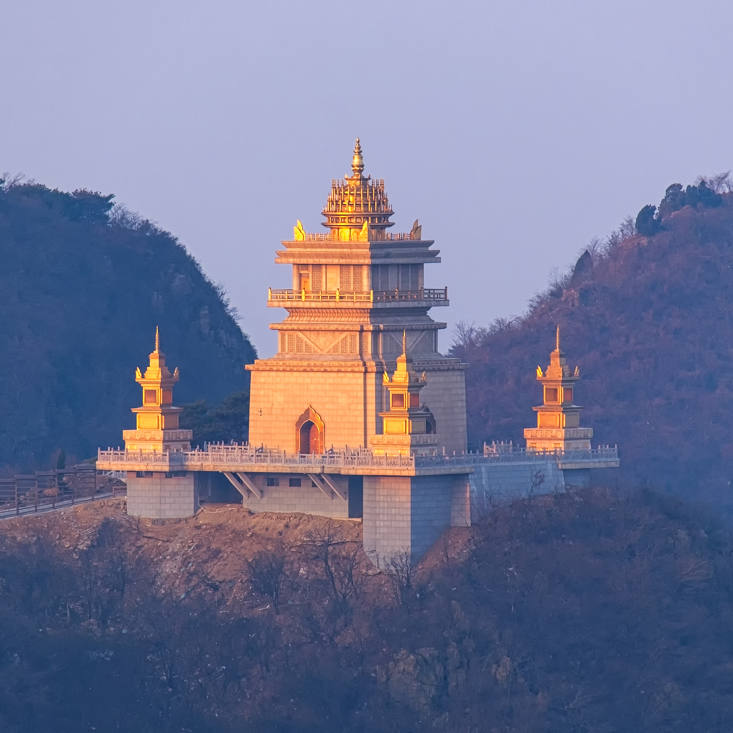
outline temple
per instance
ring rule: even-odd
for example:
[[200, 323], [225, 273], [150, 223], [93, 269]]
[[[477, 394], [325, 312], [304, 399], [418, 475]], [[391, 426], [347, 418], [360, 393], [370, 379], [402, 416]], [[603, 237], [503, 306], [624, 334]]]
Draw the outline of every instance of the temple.
[[422, 239], [422, 228], [416, 220], [410, 233], [390, 234], [392, 210], [382, 181], [365, 176], [361, 145], [357, 138], [352, 163], [352, 174], [341, 181], [333, 181], [323, 214], [326, 233], [306, 233], [298, 220], [292, 241], [284, 241], [275, 262], [292, 266], [292, 289], [269, 289], [268, 307], [285, 309], [288, 317], [270, 327], [278, 331], [278, 354], [252, 364], [250, 443], [301, 453], [370, 446], [377, 435], [384, 435], [382, 413], [389, 408], [383, 374], [394, 371], [403, 349], [426, 376], [420, 399], [430, 408], [441, 437], [433, 447], [450, 453], [467, 450], [464, 370], [467, 365], [438, 353], [438, 331], [447, 327], [427, 315], [432, 308], [448, 306], [447, 288], [425, 288], [425, 265], [441, 262], [432, 240]]
[[574, 387], [580, 372], [569, 368], [558, 337], [546, 371], [536, 370], [545, 396], [537, 411], [537, 428], [525, 429], [526, 449], [509, 442], [485, 444], [480, 451], [467, 451], [465, 364], [438, 351], [438, 334], [447, 324], [432, 320], [430, 310], [448, 305], [448, 289], [425, 287], [425, 265], [441, 262], [432, 240], [424, 239], [417, 219], [409, 233], [391, 234], [393, 212], [382, 181], [365, 176], [362, 148], [357, 138], [350, 175], [332, 184], [323, 213], [325, 232], [309, 234], [298, 220], [291, 240], [283, 241], [275, 262], [292, 267], [292, 288], [268, 290], [267, 307], [284, 309], [287, 317], [270, 327], [278, 332], [278, 353], [247, 367], [251, 372], [250, 429], [248, 444], [212, 445], [191, 451], [191, 431], [180, 430], [171, 392], [180, 375], [167, 369], [156, 331], [156, 344], [144, 376], [138, 368], [135, 379], [143, 388], [143, 406], [135, 409], [137, 429], [124, 431], [125, 450], [99, 450], [98, 469], [127, 472], [128, 514], [159, 519], [193, 516], [202, 502], [231, 502], [235, 497], [252, 511], [301, 512], [362, 521], [364, 549], [378, 567], [400, 552], [419, 559], [448, 526], [470, 526], [476, 511], [500, 501], [590, 484], [590, 470], [619, 466], [617, 448], [591, 446], [592, 429], [579, 427], [580, 407], [574, 404]]

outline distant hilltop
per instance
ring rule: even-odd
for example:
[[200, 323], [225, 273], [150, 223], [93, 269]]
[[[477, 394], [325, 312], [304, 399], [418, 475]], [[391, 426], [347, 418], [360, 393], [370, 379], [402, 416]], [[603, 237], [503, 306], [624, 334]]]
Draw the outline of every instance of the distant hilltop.
[[730, 429], [733, 412], [733, 198], [731, 176], [723, 174], [684, 188], [680, 183], [669, 186], [659, 206], [646, 205], [635, 219], [630, 218], [605, 241], [593, 240], [574, 266], [531, 301], [527, 315], [517, 319], [499, 319], [486, 328], [460, 326], [452, 353], [471, 364], [467, 373], [469, 440], [474, 446], [493, 439], [520, 438], [528, 411], [541, 395], [531, 371], [537, 361], [538, 345], [551, 342], [557, 323], [562, 327], [564, 344], [577, 357], [584, 379], [575, 398], [584, 408], [584, 419], [600, 442], [619, 446], [622, 467], [618, 475], [622, 481], [644, 484], [733, 507], [733, 436]]
[[248, 383], [244, 365], [255, 360], [255, 350], [240, 329], [222, 289], [212, 283], [175, 237], [113, 202], [114, 197], [83, 190], [66, 193], [35, 183], [3, 181], [0, 187], [0, 307], [3, 316], [0, 322], [0, 465], [6, 472], [48, 467], [54, 453], [62, 449], [79, 460], [96, 454], [98, 445], [118, 445], [121, 426], [135, 426], [130, 406], [138, 398], [134, 372], [150, 349], [157, 325], [164, 347], [186, 378], [179, 391], [183, 403], [203, 399], [216, 403], [231, 393], [246, 389]]

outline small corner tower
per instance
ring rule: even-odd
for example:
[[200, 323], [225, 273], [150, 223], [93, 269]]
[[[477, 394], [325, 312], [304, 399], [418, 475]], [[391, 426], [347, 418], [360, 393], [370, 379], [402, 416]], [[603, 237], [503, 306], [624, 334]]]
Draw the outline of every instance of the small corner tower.
[[138, 367], [136, 371], [136, 381], [141, 385], [143, 393], [143, 403], [141, 407], [131, 409], [136, 415], [136, 429], [122, 431], [127, 450], [167, 452], [189, 451], [192, 431], [179, 429], [179, 414], [183, 408], [173, 406], [172, 393], [173, 387], [179, 380], [178, 368], [171, 374], [165, 362], [165, 354], [160, 351], [160, 342], [158, 329], [156, 327], [155, 349], [149, 356], [149, 365], [143, 375]]
[[573, 370], [567, 365], [565, 353], [560, 349], [560, 329], [558, 325], [556, 339], [556, 347], [550, 356], [550, 364], [543, 374], [541, 367], [537, 366], [537, 379], [543, 386], [543, 404], [532, 409], [537, 413], [537, 427], [525, 429], [524, 436], [527, 441], [527, 449], [537, 451], [554, 451], [591, 450], [592, 428], [580, 428], [579, 423], [580, 410], [584, 409], [574, 403], [574, 385], [580, 378], [579, 366]]
[[427, 406], [421, 405], [420, 392], [426, 385], [427, 379], [425, 372], [420, 376], [414, 371], [412, 358], [407, 355], [406, 332], [403, 332], [403, 351], [396, 361], [396, 369], [391, 379], [387, 372], [383, 372], [383, 383], [388, 393], [388, 411], [378, 413], [383, 422], [383, 433], [373, 436], [370, 442], [375, 454], [380, 455], [415, 455], [434, 454], [439, 440], [435, 430], [435, 419]]

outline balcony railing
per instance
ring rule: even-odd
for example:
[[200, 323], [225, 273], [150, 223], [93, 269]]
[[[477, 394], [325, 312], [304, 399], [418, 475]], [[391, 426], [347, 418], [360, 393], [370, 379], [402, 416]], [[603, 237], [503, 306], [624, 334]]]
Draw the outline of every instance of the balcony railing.
[[[378, 234], [375, 232], [375, 236], [368, 241], [412, 241], [413, 237], [412, 232], [400, 233], [395, 233], [383, 232]], [[305, 233], [305, 241], [351, 241], [349, 240], [340, 240], [338, 236], [334, 236], [330, 231], [326, 233]], [[419, 239], [415, 239], [414, 241], [420, 241]]]
[[386, 291], [350, 292], [337, 290], [333, 291], [314, 291], [282, 289], [268, 289], [268, 302], [292, 301], [315, 302], [350, 302], [373, 303], [420, 301], [426, 301], [436, 304], [444, 304], [448, 302], [448, 292], [447, 288], [423, 288], [416, 290], [402, 290], [398, 289]]
[[417, 469], [470, 467], [484, 464], [538, 462], [552, 461], [570, 464], [595, 463], [619, 463], [617, 447], [602, 446], [593, 450], [555, 451], [544, 452], [511, 447], [504, 444], [485, 446], [483, 451], [448, 455], [411, 456], [407, 455], [389, 456], [377, 455], [366, 449], [332, 451], [322, 454], [300, 454], [245, 445], [208, 445], [205, 450], [174, 452], [111, 450], [98, 450], [98, 463], [112, 465], [123, 471], [126, 464], [157, 466], [163, 471], [173, 468], [183, 470], [245, 470], [249, 467], [270, 466], [281, 469], [290, 468], [296, 470], [309, 467], [330, 468], [356, 468]]

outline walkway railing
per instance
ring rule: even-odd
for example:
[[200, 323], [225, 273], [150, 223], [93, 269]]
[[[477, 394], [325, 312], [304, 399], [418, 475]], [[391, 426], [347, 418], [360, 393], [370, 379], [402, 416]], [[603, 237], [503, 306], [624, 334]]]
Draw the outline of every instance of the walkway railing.
[[439, 304], [448, 303], [448, 293], [447, 288], [423, 288], [416, 290], [402, 290], [398, 289], [386, 291], [351, 292], [338, 290], [332, 291], [313, 291], [285, 289], [270, 289], [268, 291], [268, 301], [274, 302], [285, 301], [326, 302], [359, 302], [363, 303], [372, 302], [427, 301]]
[[160, 466], [162, 470], [215, 470], [229, 466], [271, 466], [280, 468], [289, 467], [296, 469], [309, 467], [410, 469], [473, 466], [484, 464], [556, 461], [566, 463], [585, 463], [618, 462], [618, 448], [605, 446], [590, 450], [541, 452], [518, 448], [495, 450], [485, 447], [483, 451], [448, 455], [409, 456], [405, 455], [393, 456], [375, 455], [371, 451], [360, 449], [328, 452], [323, 454], [298, 454], [246, 445], [208, 445], [206, 449], [183, 452], [153, 452], [118, 450], [99, 450], [98, 463], [122, 468], [125, 464]]
[[5, 478], [0, 478], [0, 518], [10, 516], [45, 511], [107, 496], [114, 496], [118, 493], [124, 494], [126, 489], [121, 481], [110, 477], [99, 476], [95, 466], [90, 464], [81, 464], [72, 468], [42, 472]]

